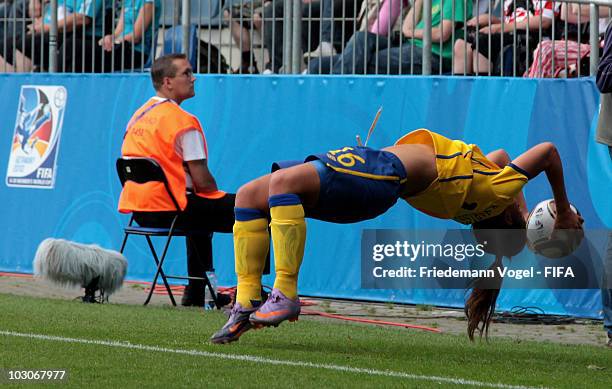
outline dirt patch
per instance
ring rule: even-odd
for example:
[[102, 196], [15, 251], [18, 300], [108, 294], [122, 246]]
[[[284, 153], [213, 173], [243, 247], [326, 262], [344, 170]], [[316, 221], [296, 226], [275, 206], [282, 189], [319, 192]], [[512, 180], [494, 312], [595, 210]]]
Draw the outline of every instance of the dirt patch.
[[[466, 322], [462, 310], [421, 306], [322, 299], [305, 297], [301, 300], [307, 302], [303, 312], [320, 312], [324, 314], [344, 316], [355, 319], [365, 319], [408, 324], [438, 329], [444, 333], [466, 335]], [[568, 323], [547, 325], [541, 324], [518, 324], [492, 323], [489, 334], [492, 341], [497, 337], [513, 338], [518, 341], [531, 340], [570, 344], [585, 344], [605, 346], [605, 335], [601, 322], [590, 320], [577, 320], [577, 323]], [[28, 276], [0, 275], [0, 293], [71, 300], [83, 295], [83, 290], [61, 288]], [[121, 290], [109, 297], [109, 303], [139, 305], [144, 302], [148, 285], [134, 282], [126, 282]], [[164, 294], [154, 294], [150, 303], [152, 305], [171, 305], [168, 296]], [[340, 320], [332, 318], [308, 314], [304, 314], [301, 318], [309, 320]], [[180, 302], [180, 291], [176, 297]]]

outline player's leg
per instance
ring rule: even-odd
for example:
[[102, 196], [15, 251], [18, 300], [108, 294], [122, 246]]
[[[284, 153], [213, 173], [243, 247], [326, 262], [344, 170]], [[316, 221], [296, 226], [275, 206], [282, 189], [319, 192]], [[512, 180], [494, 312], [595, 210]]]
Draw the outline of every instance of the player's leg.
[[504, 149], [499, 149], [494, 151], [487, 154], [486, 157], [487, 159], [502, 168], [511, 162], [510, 156], [508, 154]]
[[[300, 168], [300, 165], [252, 181], [239, 189], [236, 199], [234, 234], [235, 262], [238, 284], [236, 295], [236, 302], [228, 320], [224, 327], [212, 336], [211, 341], [215, 343], [226, 343], [238, 340], [241, 334], [253, 327], [249, 320], [250, 315], [258, 309], [260, 303], [261, 279], [269, 246], [268, 221], [268, 200], [272, 183], [272, 177], [275, 176], [273, 193], [280, 194], [279, 190], [303, 192], [305, 200], [311, 202], [313, 190], [305, 183], [313, 181], [313, 173], [316, 180], [316, 191], [318, 195], [318, 178], [316, 169]], [[277, 273], [279, 268], [277, 262]]]
[[276, 277], [272, 293], [264, 305], [251, 315], [250, 319], [253, 324], [263, 326], [276, 325], [285, 320], [296, 320], [300, 312], [300, 306], [297, 293], [297, 283], [299, 270], [303, 259], [306, 234], [305, 214], [302, 202], [309, 205], [314, 205], [318, 196], [320, 185], [318, 172], [312, 164], [308, 163], [285, 169], [280, 170], [272, 174], [269, 185], [269, 203], [271, 219], [271, 231], [274, 250]]
[[269, 246], [267, 203], [270, 175], [266, 175], [250, 182], [241, 187], [236, 194], [235, 211], [235, 218], [233, 230], [235, 261], [235, 271], [237, 275], [237, 281], [236, 300], [227, 323], [210, 338], [212, 343], [227, 343], [235, 341], [246, 331], [252, 328], [248, 318], [261, 304], [261, 277], [264, 269]]
[[269, 187], [270, 191], [269, 203], [271, 218], [271, 230], [275, 256], [276, 277], [274, 287], [280, 290], [289, 298], [293, 299], [297, 298], [297, 274], [303, 258], [306, 233], [305, 215], [302, 201], [312, 205], [316, 202], [319, 191], [319, 177], [315, 167], [309, 163], [278, 171], [272, 175]]
[[246, 184], [239, 189], [236, 196], [235, 219], [233, 230], [235, 261], [235, 269], [238, 281], [236, 296], [236, 302], [249, 309], [261, 305], [261, 280], [269, 248], [268, 215], [268, 191], [271, 175], [266, 175]]

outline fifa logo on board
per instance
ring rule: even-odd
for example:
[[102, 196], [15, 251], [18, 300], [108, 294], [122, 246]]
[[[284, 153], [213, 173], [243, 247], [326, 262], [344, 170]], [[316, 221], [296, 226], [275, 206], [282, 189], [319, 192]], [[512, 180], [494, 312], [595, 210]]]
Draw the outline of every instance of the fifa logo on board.
[[22, 86], [20, 94], [14, 131], [12, 139], [6, 178], [6, 185], [12, 187], [45, 188], [49, 189], [54, 187], [56, 175], [56, 163], [59, 150], [60, 138], [67, 96], [67, 90], [62, 86]]

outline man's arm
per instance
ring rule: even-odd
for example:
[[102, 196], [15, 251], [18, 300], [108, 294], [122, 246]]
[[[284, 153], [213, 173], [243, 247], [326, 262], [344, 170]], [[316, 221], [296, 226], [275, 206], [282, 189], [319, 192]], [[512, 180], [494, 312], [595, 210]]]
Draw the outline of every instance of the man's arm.
[[197, 160], [187, 161], [186, 163], [193, 182], [194, 190], [197, 193], [204, 194], [217, 191], [218, 189], [216, 182], [214, 178], [208, 168], [206, 159]]
[[416, 0], [414, 5], [409, 11], [405, 17], [402, 26], [402, 31], [405, 37], [411, 37], [414, 29], [420, 20], [422, 15], [422, 0]]
[[[431, 39], [433, 43], [447, 42], [452, 36], [453, 31], [458, 27], [463, 25], [464, 16], [463, 18], [464, 10], [462, 9], [456, 8], [454, 14], [453, 12], [452, 1], [448, 1], [444, 6], [441, 23], [431, 27]], [[423, 39], [424, 31], [423, 29], [411, 30], [413, 29], [403, 28], [404, 35], [408, 38]], [[404, 22], [408, 22], [407, 18]]]
[[[440, 26], [432, 28], [431, 33], [431, 41], [435, 43], [438, 42], [445, 42], [452, 37], [452, 33], [453, 25], [452, 21], [448, 20], [443, 20]], [[411, 34], [404, 36], [411, 38], [419, 39], [423, 39], [424, 31], [423, 29], [419, 29], [412, 31], [413, 30], [407, 31]]]
[[123, 39], [126, 41], [130, 41], [134, 43], [139, 43], [143, 38], [146, 31], [149, 27], [153, 18], [154, 7], [154, 3], [145, 3], [139, 12], [136, 20], [134, 24], [133, 34], [127, 34]]
[[488, 23], [495, 24], [499, 23], [502, 21], [497, 17], [489, 13], [486, 13], [475, 16], [467, 21], [467, 26], [477, 27], [482, 26], [486, 26], [490, 24]]
[[[582, 16], [586, 16], [586, 21], [589, 22], [590, 8], [588, 4], [584, 4], [572, 3], [571, 5], [570, 12], [575, 14], [579, 14]], [[599, 7], [599, 17], [608, 17], [610, 13], [610, 12], [608, 7]]]
[[120, 13], [119, 19], [116, 26], [114, 31], [112, 34], [106, 35], [98, 41], [98, 45], [102, 45], [105, 51], [112, 51], [113, 46], [115, 43], [115, 41], [120, 42], [124, 27], [124, 10], [122, 9]]
[[511, 166], [516, 168], [523, 173], [530, 179], [536, 176], [542, 172], [545, 172], [552, 189], [557, 211], [557, 216], [555, 224], [555, 228], [570, 229], [582, 229], [582, 223], [583, 219], [571, 210], [564, 183], [563, 168], [559, 154], [554, 144], [546, 142], [537, 145], [527, 151], [511, 162]]
[[596, 84], [601, 93], [612, 93], [612, 23], [610, 23], [607, 28], [605, 33], [604, 40], [605, 43], [604, 50], [599, 63], [596, 76]]
[[[540, 17], [534, 16], [527, 21], [526, 19], [518, 22], [503, 23], [503, 32], [512, 32], [516, 29], [517, 30], [528, 30], [535, 31], [540, 29]], [[480, 29], [479, 32], [485, 34], [490, 33], [501, 33], [502, 29], [502, 23], [497, 23], [490, 26], [486, 26]], [[541, 27], [543, 30], [549, 28], [552, 24], [552, 19], [544, 17], [542, 19]]]
[[[84, 14], [77, 13], [73, 13], [58, 21], [58, 32], [65, 31], [69, 32], [78, 27], [82, 26], [87, 25], [91, 22], [91, 18]], [[49, 23], [43, 23], [43, 19], [40, 18], [35, 20], [32, 24], [28, 25], [28, 33], [32, 34], [41, 33], [49, 33], [51, 26]]]

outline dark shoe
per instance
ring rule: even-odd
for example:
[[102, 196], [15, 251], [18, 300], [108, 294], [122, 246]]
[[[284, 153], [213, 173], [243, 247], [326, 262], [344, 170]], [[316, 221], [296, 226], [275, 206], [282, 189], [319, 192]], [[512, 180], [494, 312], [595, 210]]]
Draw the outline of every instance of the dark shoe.
[[196, 306], [203, 307], [205, 302], [205, 298], [204, 287], [195, 287], [192, 285], [186, 285], [184, 291], [181, 301], [181, 306]]
[[228, 321], [223, 327], [210, 338], [210, 342], [217, 344], [224, 344], [237, 341], [242, 334], [253, 327], [249, 321], [249, 316], [258, 308], [243, 308], [240, 303], [236, 303], [231, 311]]

